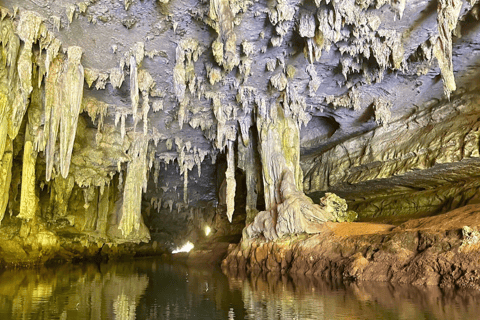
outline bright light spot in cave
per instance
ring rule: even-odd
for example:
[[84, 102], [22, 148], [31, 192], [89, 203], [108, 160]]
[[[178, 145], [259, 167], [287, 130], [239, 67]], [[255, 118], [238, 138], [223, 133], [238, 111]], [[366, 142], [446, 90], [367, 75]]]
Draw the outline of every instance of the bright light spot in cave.
[[177, 250], [172, 251], [172, 254], [183, 252], [187, 252], [191, 251], [194, 247], [193, 242], [192, 244], [189, 240], [186, 244], [181, 247], [176, 249]]
[[205, 235], [208, 236], [211, 232], [211, 228], [208, 226], [206, 226], [205, 229]]

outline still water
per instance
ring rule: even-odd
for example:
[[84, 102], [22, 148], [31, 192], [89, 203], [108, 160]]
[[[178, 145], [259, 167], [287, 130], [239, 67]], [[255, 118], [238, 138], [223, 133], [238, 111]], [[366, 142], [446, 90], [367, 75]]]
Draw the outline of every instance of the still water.
[[67, 265], [31, 270], [12, 270], [0, 271], [0, 319], [95, 319], [296, 319], [480, 319], [480, 291], [446, 291], [436, 288], [397, 286], [381, 283], [332, 283], [300, 277], [292, 278], [273, 275], [244, 277], [227, 277], [214, 268], [188, 268], [181, 265], [169, 264], [149, 259], [118, 263]]

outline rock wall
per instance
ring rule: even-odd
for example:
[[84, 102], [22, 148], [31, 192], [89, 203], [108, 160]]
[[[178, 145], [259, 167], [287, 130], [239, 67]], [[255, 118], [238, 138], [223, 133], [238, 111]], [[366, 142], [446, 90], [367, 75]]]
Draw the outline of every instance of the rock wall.
[[427, 218], [412, 220], [398, 226], [367, 223], [325, 223], [320, 233], [315, 235], [290, 235], [273, 242], [257, 239], [242, 242], [237, 245], [231, 245], [228, 256], [222, 263], [222, 267], [227, 274], [263, 273], [284, 274], [326, 278], [334, 281], [349, 280], [390, 282], [420, 286], [431, 285], [454, 288], [480, 289], [480, 280], [478, 276], [479, 218], [479, 205], [472, 205], [444, 214]]

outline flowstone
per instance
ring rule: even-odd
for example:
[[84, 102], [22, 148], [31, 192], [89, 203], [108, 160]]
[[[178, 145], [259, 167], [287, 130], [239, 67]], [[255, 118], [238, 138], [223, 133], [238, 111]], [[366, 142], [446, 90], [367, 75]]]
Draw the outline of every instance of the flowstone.
[[257, 119], [257, 126], [259, 134], [259, 148], [261, 159], [263, 175], [265, 204], [266, 210], [258, 213], [253, 223], [246, 227], [243, 235], [248, 239], [262, 235], [268, 240], [273, 240], [286, 234], [297, 233], [317, 233], [321, 225], [328, 221], [353, 221], [356, 217], [356, 213], [347, 211], [346, 201], [331, 193], [327, 194], [321, 201], [321, 205], [314, 204], [312, 200], [303, 193], [303, 173], [300, 167], [300, 139], [299, 124], [302, 120], [302, 110], [295, 101], [294, 92], [287, 90], [284, 95], [283, 107], [275, 103], [268, 109], [264, 104], [258, 109], [259, 115]]
[[347, 204], [345, 200], [332, 193], [328, 193], [320, 200], [320, 204], [314, 204], [312, 200], [303, 193], [297, 190], [292, 172], [287, 169], [284, 172], [281, 182], [280, 191], [282, 202], [277, 205], [276, 209], [260, 212], [256, 217], [253, 223], [246, 228], [245, 235], [249, 238], [255, 238], [262, 235], [268, 240], [273, 240], [288, 234], [308, 233], [309, 234], [318, 233], [324, 223], [329, 221], [336, 222], [343, 222], [355, 220], [357, 216], [355, 212], [347, 210]]

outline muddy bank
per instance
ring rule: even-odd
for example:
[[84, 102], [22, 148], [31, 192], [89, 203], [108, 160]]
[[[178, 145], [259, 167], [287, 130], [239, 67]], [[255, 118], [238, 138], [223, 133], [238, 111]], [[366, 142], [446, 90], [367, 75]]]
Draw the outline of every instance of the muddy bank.
[[273, 272], [319, 276], [330, 280], [341, 279], [373, 281], [384, 281], [417, 285], [438, 285], [442, 287], [455, 287], [480, 289], [480, 238], [477, 230], [480, 223], [480, 205], [470, 205], [441, 215], [409, 221], [398, 226], [368, 223], [325, 223], [320, 233], [313, 235], [291, 235], [269, 242], [259, 238], [230, 246], [228, 256], [222, 263], [222, 269], [230, 275], [244, 272]]

